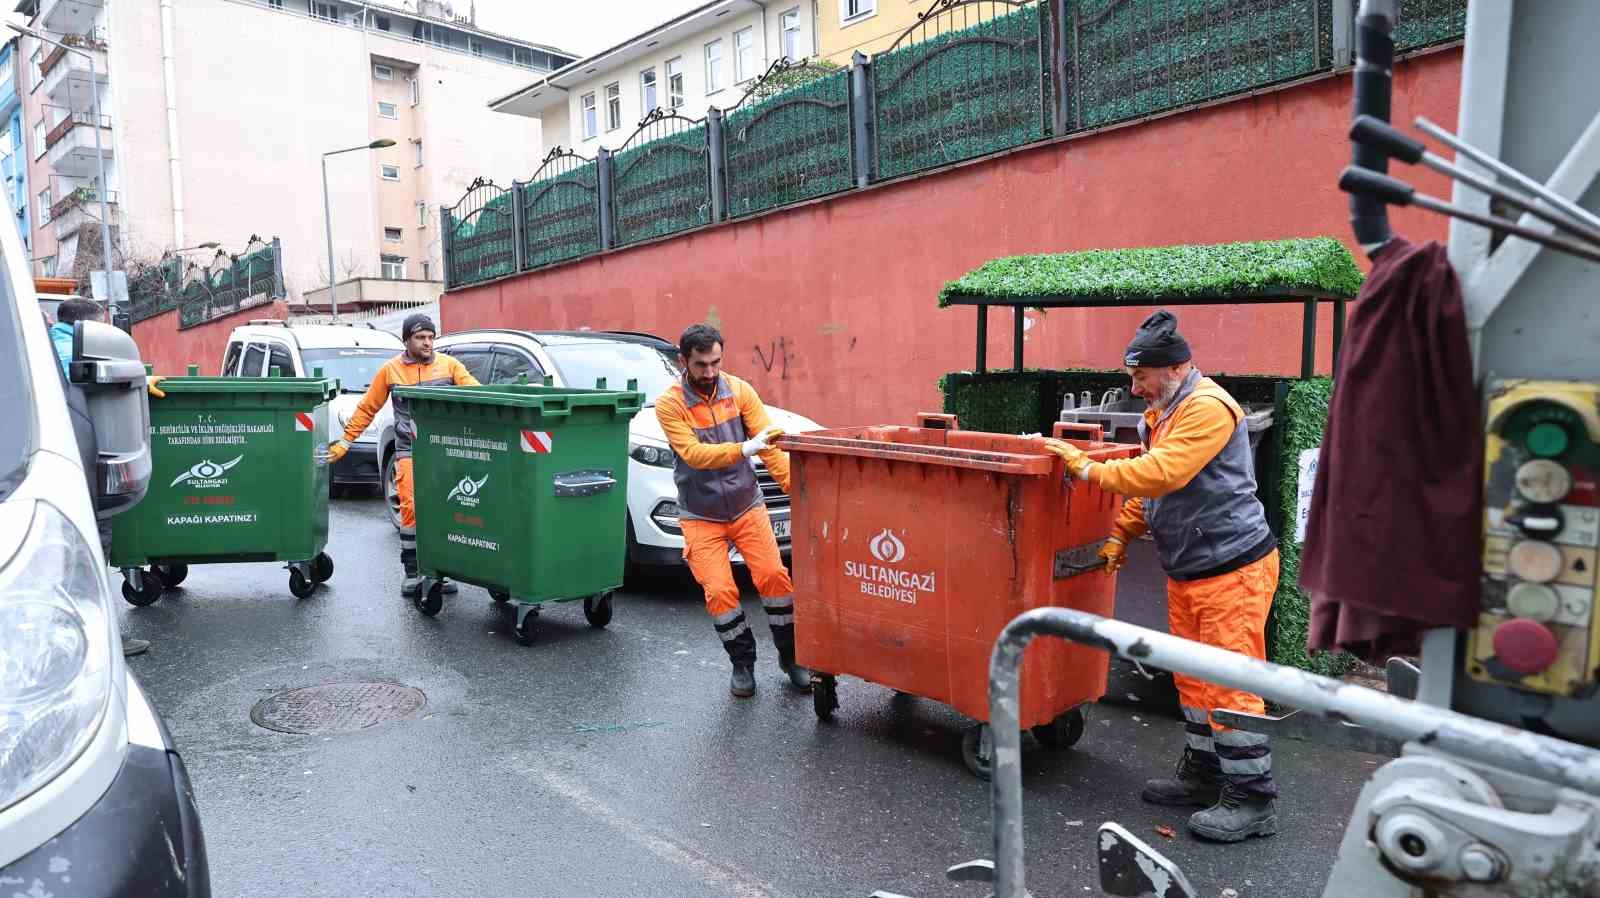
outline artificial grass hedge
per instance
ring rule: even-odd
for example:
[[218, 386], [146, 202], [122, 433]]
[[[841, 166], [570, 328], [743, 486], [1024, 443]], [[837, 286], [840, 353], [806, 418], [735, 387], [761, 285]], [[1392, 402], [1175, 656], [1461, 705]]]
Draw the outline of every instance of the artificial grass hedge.
[[1007, 304], [1066, 297], [1081, 302], [1148, 299], [1157, 304], [1178, 297], [1222, 297], [1266, 294], [1290, 290], [1310, 290], [1321, 296], [1353, 298], [1359, 292], [1363, 277], [1346, 247], [1331, 237], [1203, 245], [1185, 245], [1013, 256], [995, 259], [946, 284], [938, 296], [941, 308], [957, 299], [986, 300]]

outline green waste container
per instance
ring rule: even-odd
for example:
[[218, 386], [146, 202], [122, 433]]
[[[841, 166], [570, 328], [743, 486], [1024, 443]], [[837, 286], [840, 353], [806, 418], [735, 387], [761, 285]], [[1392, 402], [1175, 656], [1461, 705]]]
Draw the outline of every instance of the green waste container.
[[113, 519], [111, 564], [124, 572], [123, 596], [134, 605], [149, 605], [185, 579], [190, 563], [287, 562], [290, 592], [303, 599], [333, 575], [333, 561], [324, 551], [328, 535], [328, 402], [339, 390], [334, 378], [271, 378], [168, 377], [159, 384], [167, 396], [149, 401], [152, 472], [147, 494], [138, 505]]
[[630, 421], [642, 406], [643, 396], [635, 390], [575, 389], [517, 385], [471, 387], [401, 387], [395, 392], [409, 400], [418, 432], [413, 445], [418, 563], [424, 582], [415, 602], [421, 612], [432, 617], [443, 607], [442, 577], [486, 588], [497, 602], [516, 602], [515, 636], [525, 645], [536, 640], [539, 603], [582, 599], [589, 624], [603, 628], [612, 616], [612, 593], [623, 581], [626, 548], [628, 433]]

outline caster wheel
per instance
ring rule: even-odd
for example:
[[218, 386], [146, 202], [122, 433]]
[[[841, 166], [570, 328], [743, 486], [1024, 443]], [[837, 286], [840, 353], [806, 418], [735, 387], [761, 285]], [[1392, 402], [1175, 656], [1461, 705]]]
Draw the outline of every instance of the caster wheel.
[[443, 590], [441, 584], [437, 581], [432, 581], [428, 586], [427, 591], [419, 595], [415, 602], [417, 609], [425, 616], [432, 617], [436, 615], [442, 610], [443, 602]]
[[509, 602], [511, 597], [508, 591], [492, 589], [488, 590], [490, 598], [495, 602], [499, 604], [504, 604]]
[[1083, 708], [1076, 708], [1062, 714], [1050, 723], [1034, 727], [1030, 731], [1040, 743], [1050, 748], [1070, 748], [1081, 739], [1085, 729], [1086, 717]]
[[584, 615], [591, 627], [598, 628], [604, 628], [611, 621], [613, 614], [612, 592], [605, 592], [594, 596], [586, 597], [583, 601]]
[[304, 575], [299, 568], [293, 568], [290, 573], [289, 584], [290, 592], [297, 598], [302, 599], [309, 598], [315, 590], [316, 582]]
[[161, 565], [154, 565], [153, 569], [158, 573], [165, 589], [173, 589], [179, 586], [186, 578], [189, 572], [188, 565], [183, 563]]
[[165, 589], [164, 582], [153, 567], [152, 570], [143, 572], [140, 578], [140, 588], [136, 589], [133, 583], [127, 580], [123, 583], [122, 592], [125, 600], [134, 606], [141, 607], [150, 605], [160, 599]]
[[529, 646], [537, 642], [540, 626], [539, 617], [536, 611], [531, 610], [522, 619], [520, 623], [516, 624], [514, 630], [517, 641], [524, 646]]
[[818, 675], [814, 678], [812, 692], [813, 696], [814, 712], [819, 720], [827, 721], [832, 719], [834, 713], [839, 707], [837, 695], [837, 678], [832, 675]]
[[963, 735], [962, 746], [962, 754], [963, 760], [970, 771], [981, 779], [987, 780], [991, 779], [993, 751], [991, 729], [987, 724], [980, 724], [969, 728]]
[[317, 555], [313, 560], [311, 566], [311, 579], [318, 584], [327, 582], [332, 576], [334, 572], [334, 563], [331, 557], [324, 552]]

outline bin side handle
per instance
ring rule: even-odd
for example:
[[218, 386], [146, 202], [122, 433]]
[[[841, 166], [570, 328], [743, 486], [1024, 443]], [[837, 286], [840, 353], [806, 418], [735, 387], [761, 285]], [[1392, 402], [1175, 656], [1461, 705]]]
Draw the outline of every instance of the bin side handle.
[[951, 414], [931, 413], [918, 413], [915, 426], [923, 429], [956, 430], [960, 429], [957, 416]]
[[1103, 442], [1104, 432], [1101, 425], [1081, 422], [1056, 422], [1053, 427], [1052, 437], [1059, 439], [1072, 438], [1085, 440], [1096, 443]]
[[550, 417], [563, 417], [570, 416], [571, 412], [569, 397], [563, 396], [547, 396], [542, 398], [540, 409], [541, 414]]
[[554, 495], [559, 498], [579, 498], [603, 494], [612, 490], [618, 484], [613, 471], [607, 470], [586, 469], [567, 472], [555, 475], [553, 479]]

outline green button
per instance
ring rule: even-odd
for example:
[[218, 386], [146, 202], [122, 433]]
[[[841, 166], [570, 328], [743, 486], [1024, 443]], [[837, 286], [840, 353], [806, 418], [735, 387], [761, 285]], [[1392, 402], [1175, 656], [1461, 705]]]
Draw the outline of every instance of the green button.
[[1548, 458], [1558, 457], [1568, 449], [1569, 437], [1565, 427], [1553, 422], [1543, 422], [1532, 427], [1526, 437], [1526, 445], [1530, 452], [1536, 456]]

